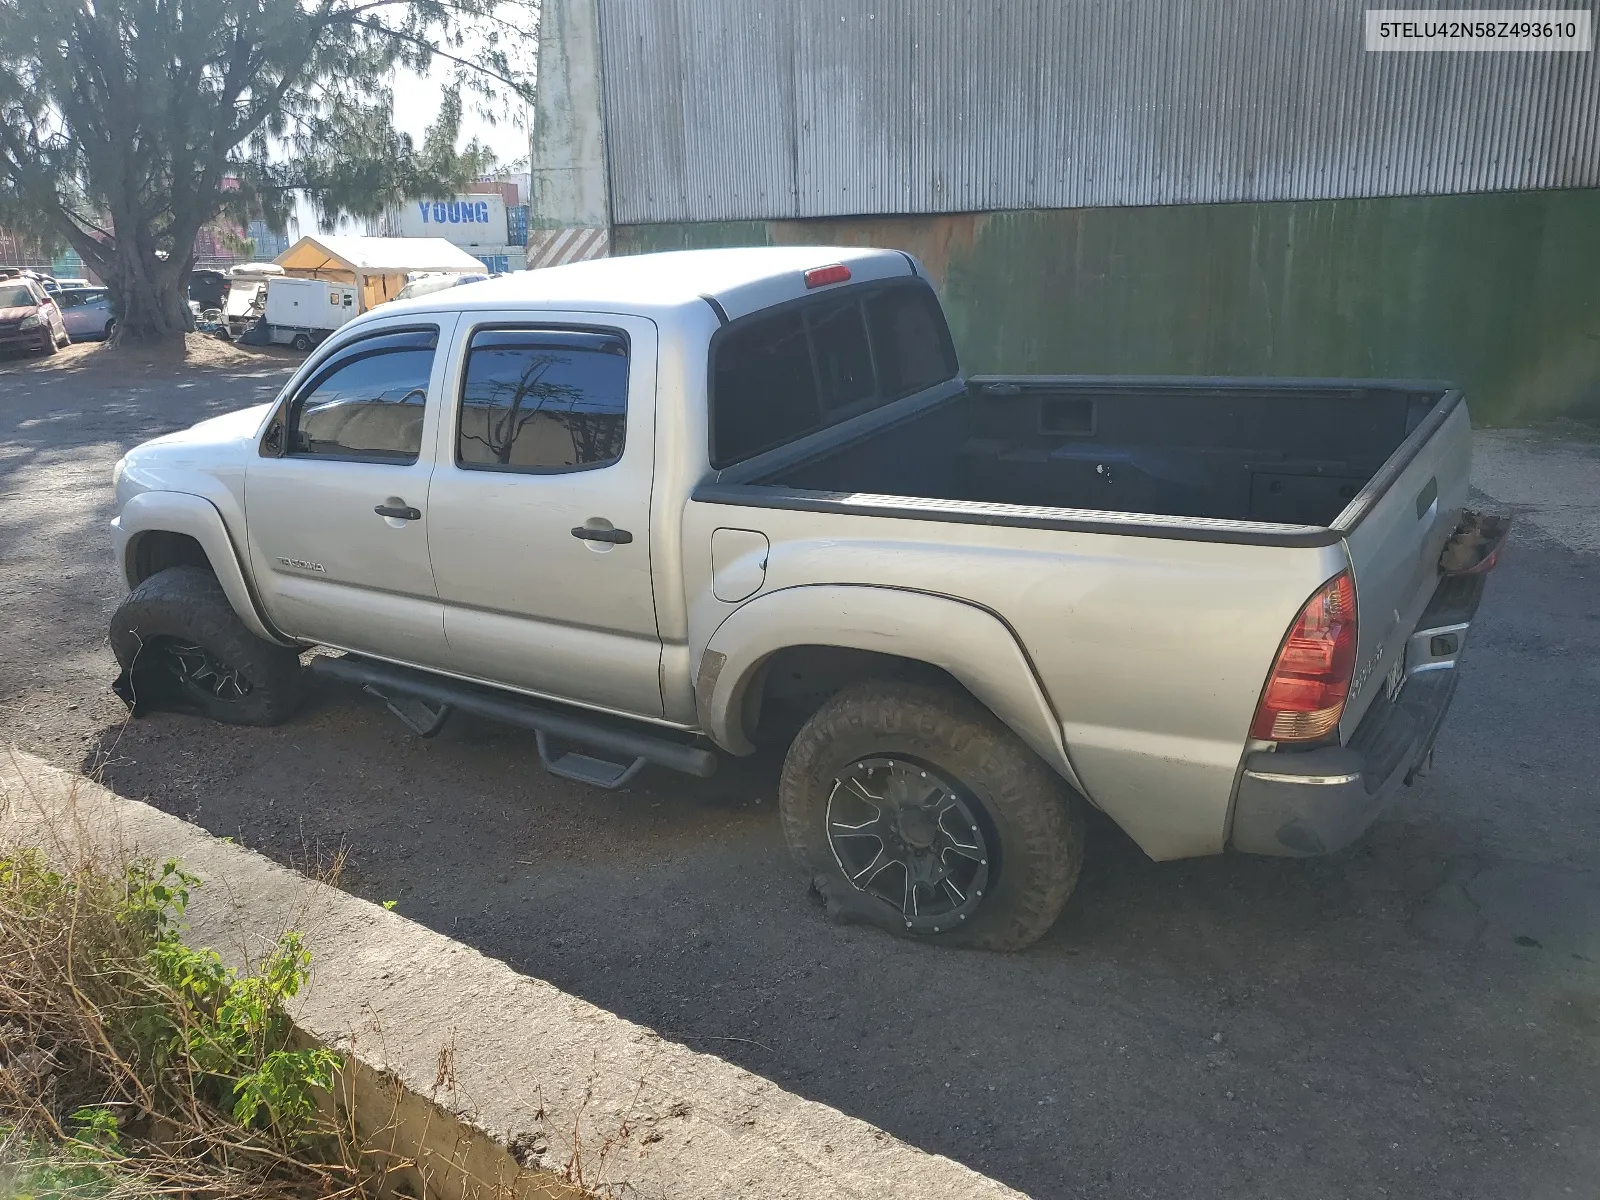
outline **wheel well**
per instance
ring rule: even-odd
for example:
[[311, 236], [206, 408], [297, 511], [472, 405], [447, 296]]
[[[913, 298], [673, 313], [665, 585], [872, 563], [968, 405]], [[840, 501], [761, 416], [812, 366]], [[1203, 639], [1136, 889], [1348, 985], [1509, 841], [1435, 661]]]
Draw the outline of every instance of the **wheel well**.
[[141, 533], [132, 551], [133, 584], [138, 584], [158, 572], [175, 566], [197, 566], [215, 573], [204, 549], [197, 539], [189, 535], [160, 530]]
[[921, 661], [872, 651], [824, 645], [802, 645], [780, 649], [761, 663], [743, 695], [742, 726], [753, 741], [769, 742], [788, 738], [833, 694], [850, 685], [871, 680], [917, 682], [950, 686], [967, 691], [948, 671]]

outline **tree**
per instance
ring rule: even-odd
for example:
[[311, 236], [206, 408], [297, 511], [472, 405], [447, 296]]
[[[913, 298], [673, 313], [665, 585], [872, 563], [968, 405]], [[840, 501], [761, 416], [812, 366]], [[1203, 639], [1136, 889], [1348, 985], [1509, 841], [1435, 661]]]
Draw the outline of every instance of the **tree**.
[[[457, 151], [464, 89], [490, 121], [531, 92], [529, 64], [536, 36], [531, 0], [0, 0], [0, 223], [27, 229], [35, 238], [70, 244], [107, 284], [122, 338], [173, 339], [192, 325], [185, 294], [196, 232], [219, 217], [285, 219], [297, 191], [308, 195], [325, 221], [339, 215], [372, 216], [402, 199], [444, 197], [458, 190], [491, 161], [477, 142]], [[442, 58], [451, 80], [440, 92], [438, 116], [420, 145], [394, 128], [389, 82], [400, 67], [426, 73]]]

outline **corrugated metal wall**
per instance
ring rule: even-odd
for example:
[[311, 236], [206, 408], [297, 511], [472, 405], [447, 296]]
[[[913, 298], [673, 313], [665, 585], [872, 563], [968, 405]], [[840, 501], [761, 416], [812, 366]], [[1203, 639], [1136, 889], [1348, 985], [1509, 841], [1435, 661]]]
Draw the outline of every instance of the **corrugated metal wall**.
[[1360, 0], [600, 0], [600, 30], [613, 211], [615, 223], [748, 219], [1326, 198], [1600, 186], [1600, 77], [1595, 53], [1378, 54], [1364, 52]]
[[918, 256], [936, 280], [967, 372], [1442, 377], [1465, 385], [1475, 423], [1517, 424], [1569, 415], [1600, 421], [1600, 189], [1447, 196], [734, 222], [693, 222], [619, 227], [619, 253], [731, 245], [868, 245], [903, 249]]

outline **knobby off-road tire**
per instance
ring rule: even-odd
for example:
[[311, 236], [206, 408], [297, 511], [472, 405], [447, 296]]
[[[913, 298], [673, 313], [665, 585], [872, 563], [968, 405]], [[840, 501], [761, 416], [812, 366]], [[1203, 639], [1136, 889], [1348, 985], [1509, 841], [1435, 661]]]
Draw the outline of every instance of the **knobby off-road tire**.
[[[785, 835], [792, 854], [813, 880], [835, 920], [871, 922], [894, 932], [940, 943], [1004, 951], [1020, 950], [1047, 933], [1077, 882], [1083, 856], [1084, 830], [1081, 798], [1002, 723], [962, 691], [934, 684], [868, 683], [845, 688], [825, 703], [804, 726], [786, 755], [778, 801]], [[960, 815], [949, 818], [959, 827], [967, 813], [982, 830], [987, 857], [981, 868], [957, 864], [988, 873], [977, 881], [983, 897], [966, 917], [940, 927], [909, 930], [902, 910], [851, 883], [836, 849], [851, 843], [829, 839], [829, 801], [856, 764], [903, 761], [952, 786], [961, 799]], [[859, 856], [871, 855], [871, 840]]]
[[297, 652], [268, 643], [250, 633], [236, 615], [214, 574], [200, 567], [180, 566], [159, 571], [142, 582], [118, 607], [110, 627], [110, 644], [124, 673], [125, 695], [137, 713], [141, 707], [187, 707], [223, 723], [264, 726], [276, 725], [291, 716], [305, 694]]

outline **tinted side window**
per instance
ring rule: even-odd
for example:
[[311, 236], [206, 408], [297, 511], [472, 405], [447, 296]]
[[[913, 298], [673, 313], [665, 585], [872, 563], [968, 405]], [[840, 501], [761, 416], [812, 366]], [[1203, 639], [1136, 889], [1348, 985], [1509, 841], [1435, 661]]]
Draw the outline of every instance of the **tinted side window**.
[[731, 332], [717, 344], [712, 384], [715, 404], [714, 457], [717, 466], [724, 465], [784, 443], [821, 425], [816, 382], [805, 323], [800, 311], [793, 310], [758, 320]]
[[436, 331], [416, 332], [377, 336], [351, 345], [296, 399], [290, 420], [290, 453], [397, 463], [415, 462], [419, 456], [428, 385], [433, 363]]
[[628, 353], [626, 341], [617, 334], [509, 329], [477, 331], [470, 344], [465, 371], [457, 445], [457, 463], [464, 468], [521, 471], [562, 471], [606, 466], [621, 458], [626, 432]]
[[900, 398], [956, 376], [959, 369], [945, 319], [932, 292], [923, 288], [894, 288], [867, 298], [865, 305], [881, 390], [886, 400]]

